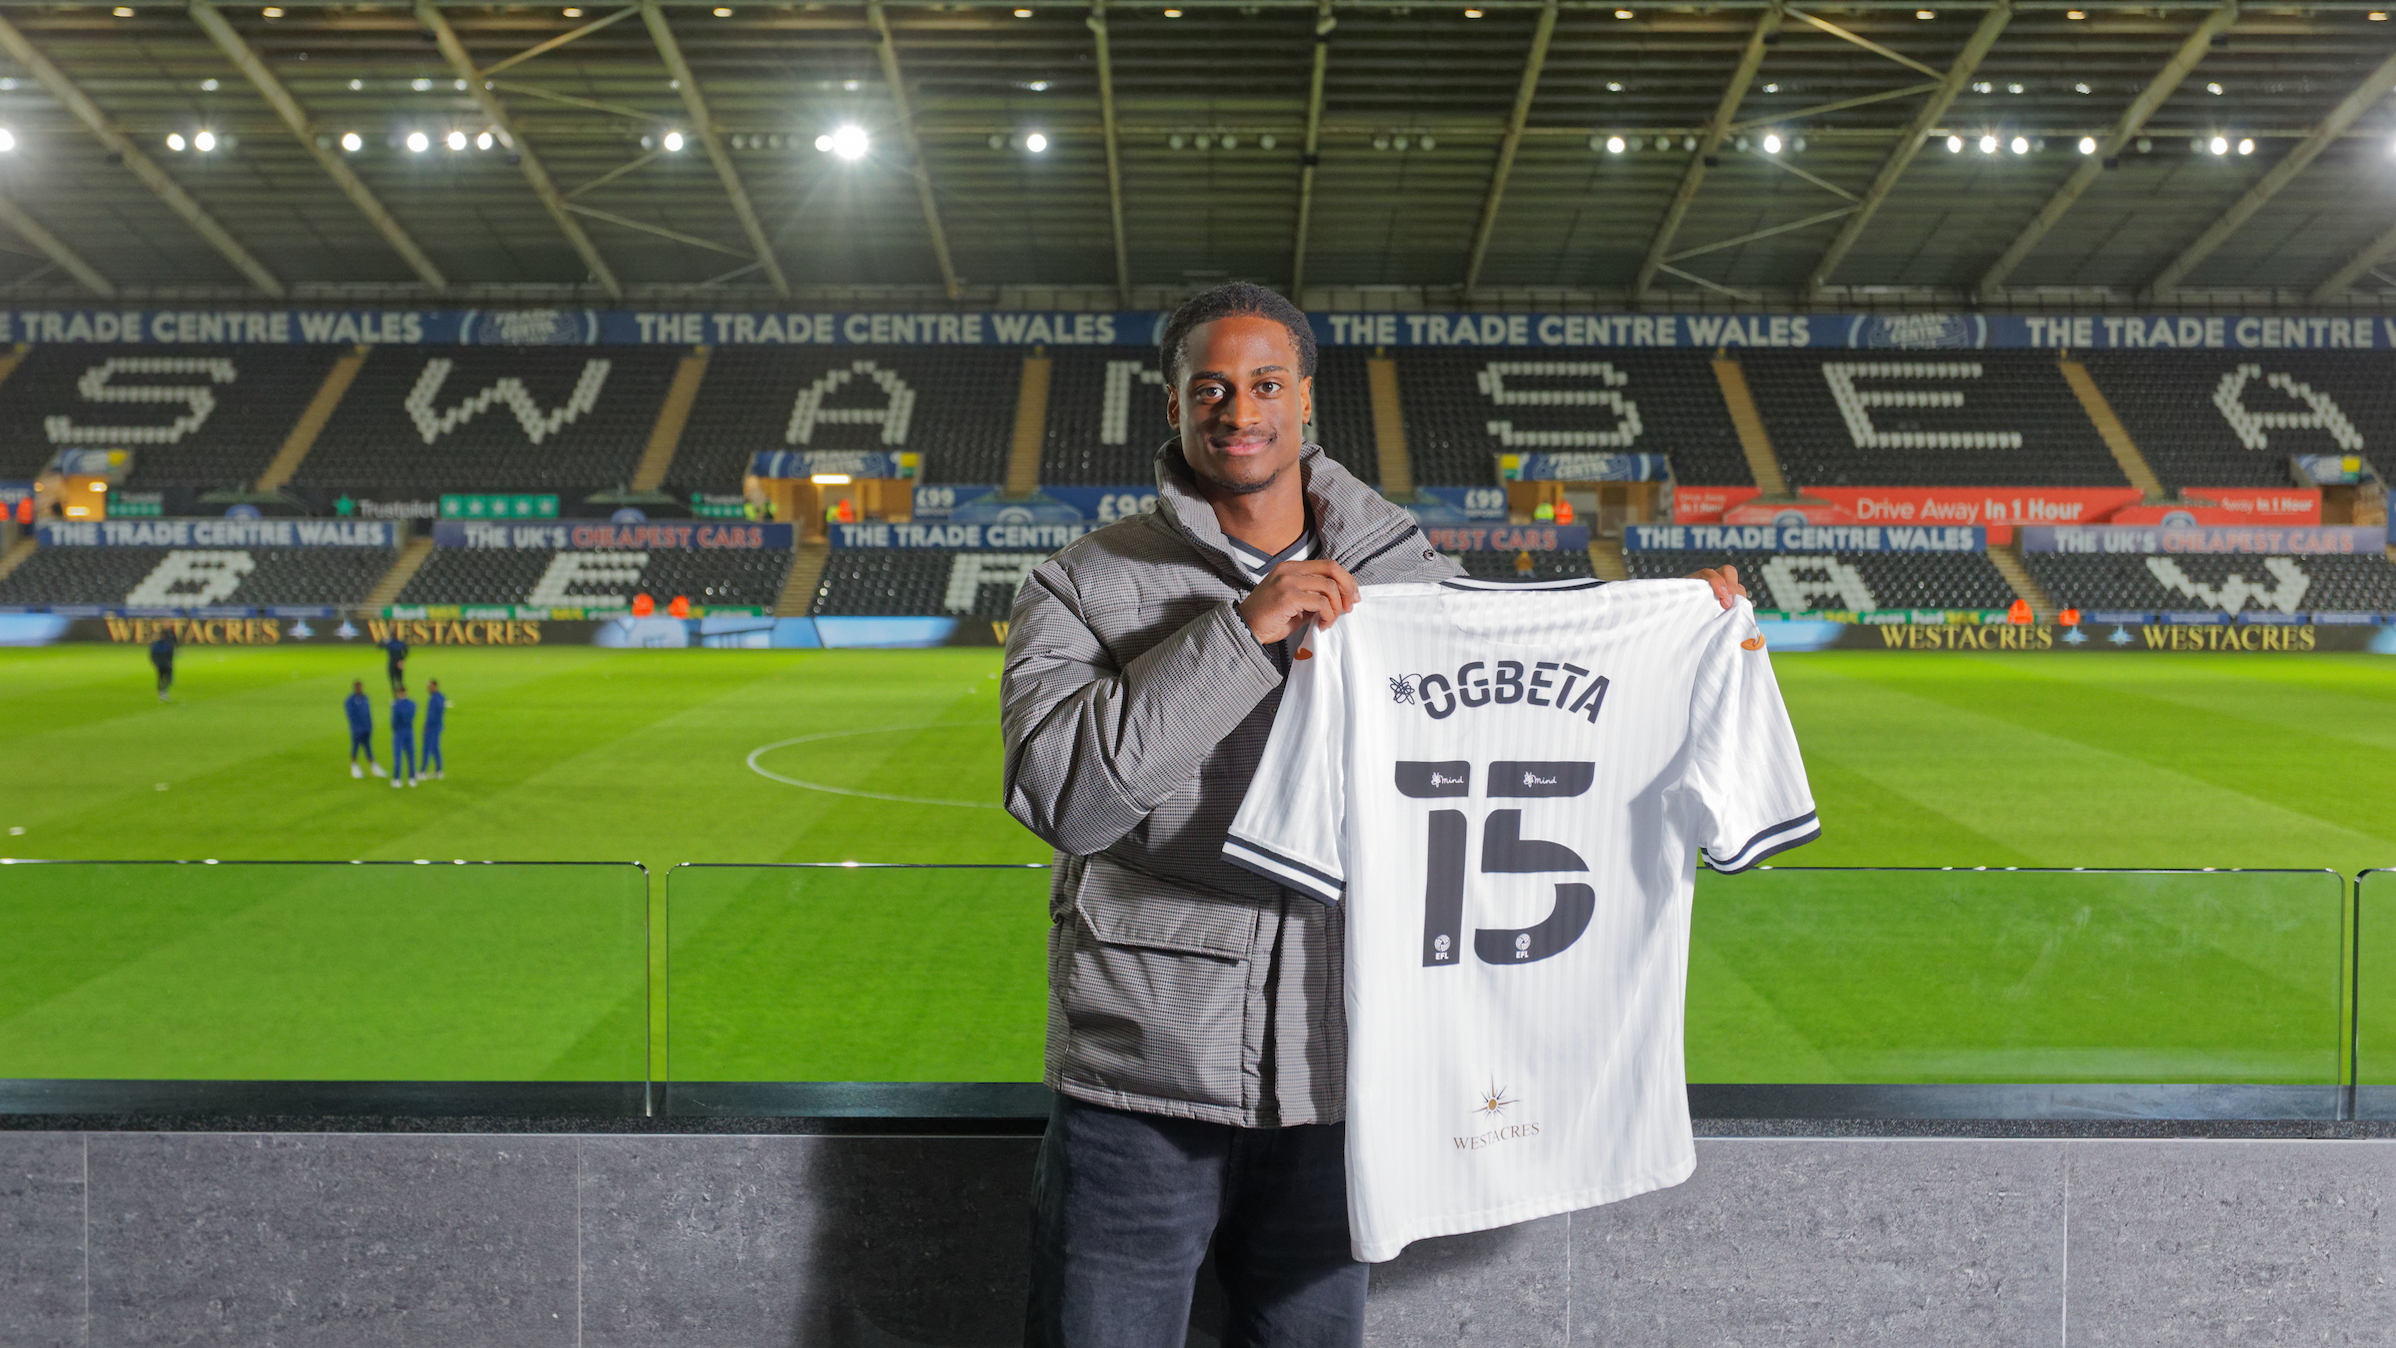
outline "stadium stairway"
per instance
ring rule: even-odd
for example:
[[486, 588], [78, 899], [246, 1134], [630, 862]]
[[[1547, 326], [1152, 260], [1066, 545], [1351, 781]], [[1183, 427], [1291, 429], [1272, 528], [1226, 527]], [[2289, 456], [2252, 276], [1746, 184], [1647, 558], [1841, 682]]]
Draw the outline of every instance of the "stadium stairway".
[[1740, 442], [1761, 495], [1767, 500], [1787, 500], [1792, 494], [1748, 385], [1742, 368], [1737, 361], [1718, 355], [1712, 365]]
[[1018, 400], [1003, 491], [1007, 497], [1021, 499], [1037, 492], [1053, 367], [1051, 359], [1044, 354], [1034, 354], [1023, 359]]
[[431, 537], [419, 536], [408, 540], [391, 567], [362, 601], [362, 606], [368, 609], [379, 609], [395, 603], [407, 584], [430, 558], [435, 548]]
[[1592, 534], [1588, 550], [1591, 573], [1602, 580], [1611, 581], [1627, 580], [1631, 578], [1627, 562], [1620, 539], [1603, 537]]
[[712, 348], [698, 345], [680, 361], [643, 453], [628, 485], [634, 492], [655, 492], [667, 477], [704, 378]]
[[795, 547], [791, 566], [775, 605], [775, 617], [802, 617], [808, 614], [831, 550], [826, 542], [802, 541]]
[[267, 492], [279, 489], [294, 476], [332, 416], [362, 367], [369, 349], [366, 345], [355, 345], [349, 353], [338, 358], [330, 368], [324, 380], [293, 426], [276, 455], [254, 484], [254, 491]]
[[37, 539], [29, 533], [16, 539], [0, 558], [0, 580], [4, 580], [35, 553], [37, 545]]
[[2083, 363], [2070, 359], [2064, 359], [2058, 362], [2062, 374], [2131, 484], [2139, 488], [2150, 502], [2165, 499], [2166, 490]]
[[2041, 583], [2031, 573], [2022, 559], [2018, 544], [1999, 545], [1992, 543], [1987, 547], [1986, 555], [2018, 597], [2030, 602], [2035, 622], [2054, 622], [2061, 608]]
[[1378, 353], [1367, 362], [1375, 446], [1382, 494], [1393, 500], [1411, 500], [1415, 491], [1405, 434], [1396, 361]]

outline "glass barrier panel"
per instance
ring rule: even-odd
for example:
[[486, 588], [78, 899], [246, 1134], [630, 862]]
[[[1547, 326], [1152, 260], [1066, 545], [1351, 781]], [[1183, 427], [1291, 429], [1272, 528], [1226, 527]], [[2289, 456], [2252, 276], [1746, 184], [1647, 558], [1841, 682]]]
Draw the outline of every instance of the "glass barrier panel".
[[668, 1080], [679, 1082], [1035, 1082], [1041, 1079], [1046, 1007], [1047, 866], [692, 865], [668, 871]]
[[2362, 871], [2356, 878], [2355, 904], [2353, 1080], [2358, 1088], [2358, 1112], [2364, 1117], [2386, 1117], [2396, 1110], [2396, 869]]
[[285, 1082], [645, 1082], [647, 1075], [647, 874], [631, 864], [56, 862], [0, 863], [0, 1078]]
[[2329, 871], [2167, 871], [1907, 870], [1767, 868], [1735, 875], [1699, 874], [1688, 985], [1687, 1071], [1692, 1083], [2177, 1083], [2342, 1084], [2344, 878]]

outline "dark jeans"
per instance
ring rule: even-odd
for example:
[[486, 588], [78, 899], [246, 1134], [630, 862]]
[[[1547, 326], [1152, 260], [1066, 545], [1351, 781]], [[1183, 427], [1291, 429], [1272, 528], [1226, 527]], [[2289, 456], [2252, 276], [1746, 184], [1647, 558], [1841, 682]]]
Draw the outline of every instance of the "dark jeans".
[[1344, 1163], [1344, 1124], [1251, 1129], [1115, 1110], [1058, 1097], [1036, 1161], [1027, 1348], [1182, 1348], [1186, 1340], [1195, 1276], [1211, 1244], [1227, 1304], [1222, 1341], [1226, 1348], [1354, 1348], [1361, 1344], [1369, 1267], [1350, 1258]]

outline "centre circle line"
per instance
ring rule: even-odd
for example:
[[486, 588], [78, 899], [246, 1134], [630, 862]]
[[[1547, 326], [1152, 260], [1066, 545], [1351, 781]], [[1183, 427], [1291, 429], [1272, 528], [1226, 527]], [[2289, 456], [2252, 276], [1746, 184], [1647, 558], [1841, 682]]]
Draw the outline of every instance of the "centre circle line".
[[748, 753], [746, 763], [751, 770], [769, 779], [802, 788], [832, 794], [890, 802], [988, 809], [1002, 808], [997, 802], [954, 800], [882, 793], [845, 788], [799, 779], [774, 772], [760, 765], [758, 759], [764, 754], [783, 747], [844, 737], [951, 726], [966, 727], [971, 723], [918, 723], [831, 731], [788, 738], [759, 746]]

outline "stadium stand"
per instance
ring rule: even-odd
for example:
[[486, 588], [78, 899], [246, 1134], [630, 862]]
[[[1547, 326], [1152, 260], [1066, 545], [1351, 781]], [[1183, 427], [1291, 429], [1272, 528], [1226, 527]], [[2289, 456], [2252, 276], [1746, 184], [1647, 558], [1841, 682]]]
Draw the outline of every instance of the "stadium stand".
[[572, 497], [626, 483], [638, 463], [682, 353], [674, 347], [377, 347], [292, 481], [295, 486], [376, 496], [428, 498], [459, 491], [552, 491]]
[[135, 454], [128, 490], [181, 486], [200, 491], [248, 487], [268, 465], [342, 349], [328, 346], [113, 346], [62, 344], [35, 346], [0, 387], [0, 479], [31, 479], [62, 448], [129, 449]]
[[2293, 486], [2288, 459], [2297, 454], [2358, 454], [2390, 461], [2396, 448], [2396, 362], [2384, 353], [2329, 351], [2231, 353], [2203, 352], [2092, 352], [2084, 361], [2135, 443], [2167, 486]]
[[1897, 554], [1885, 553], [1788, 554], [1784, 553], [1720, 554], [1674, 551], [1634, 551], [1626, 554], [1632, 579], [1662, 579], [1686, 576], [1699, 569], [1735, 564], [1756, 608], [1794, 611], [1893, 609], [1993, 609], [2009, 606], [2016, 596], [1992, 562], [1982, 553]]
[[1477, 579], [1526, 581], [1583, 578], [1593, 574], [1587, 552], [1563, 551], [1540, 551], [1518, 552], [1474, 551], [1448, 554], [1466, 568], [1467, 574]]
[[438, 548], [402, 590], [396, 603], [407, 605], [489, 604], [546, 607], [619, 607], [645, 592], [661, 605], [680, 595], [697, 605], [772, 608], [793, 559], [790, 549], [739, 550], [575, 551]]
[[[668, 477], [671, 492], [724, 492], [737, 489], [752, 454], [765, 449], [877, 450], [920, 453], [922, 481], [955, 484], [994, 484], [1004, 482], [1023, 354], [1019, 349], [957, 346], [851, 347], [831, 348], [726, 347], [715, 350]], [[799, 398], [818, 389], [818, 416], [810, 423], [798, 414]]]
[[0, 605], [121, 605], [133, 607], [200, 607], [341, 606], [359, 604], [392, 562], [392, 551], [383, 548], [202, 549], [42, 547], [0, 582]]
[[1396, 356], [1408, 447], [1418, 484], [1480, 486], [1497, 482], [1496, 454], [1513, 450], [1663, 453], [1669, 457], [1677, 480], [1696, 485], [1752, 485], [1754, 481], [1706, 354], [1565, 348], [1503, 353], [1471, 349], [1402, 348]]
[[2292, 556], [2234, 555], [2074, 555], [2031, 553], [2023, 557], [2030, 571], [2060, 604], [2091, 610], [2150, 612], [2177, 611], [2396, 612], [2396, 566], [2380, 555]]
[[882, 615], [959, 615], [991, 620], [1006, 620], [1023, 577], [1046, 558], [1044, 554], [927, 550], [833, 550], [820, 577], [809, 616]]
[[[1052, 371], [1040, 469], [1040, 482], [1058, 485], [1121, 485], [1151, 482], [1154, 450], [1170, 435], [1158, 352], [1151, 346], [1052, 349]], [[1329, 455], [1369, 484], [1380, 483], [1372, 429], [1370, 391], [1363, 351], [1343, 348], [1321, 349], [1315, 386], [1316, 436]]]
[[2051, 356], [2040, 351], [1967, 351], [1930, 353], [1754, 351], [1738, 357], [1792, 487], [1932, 485], [2122, 486], [2128, 482]]

